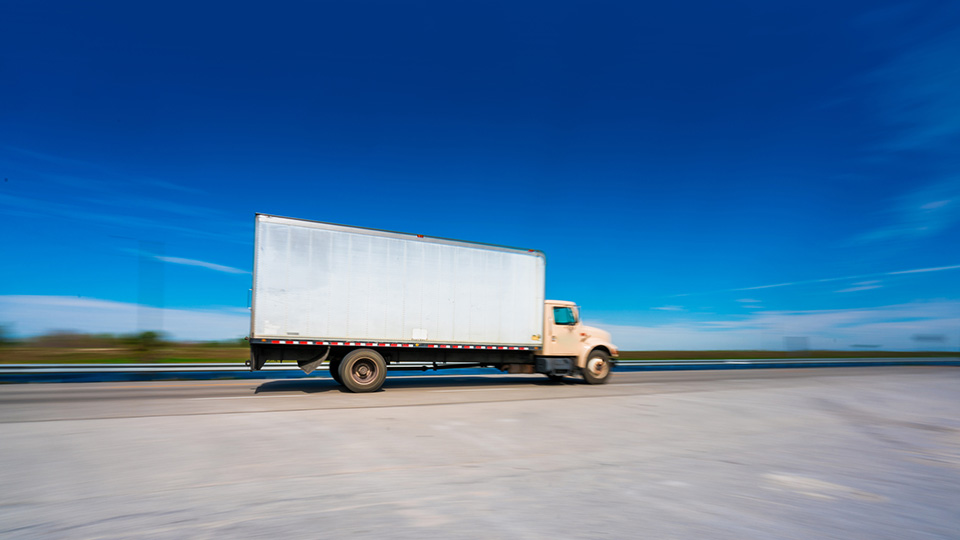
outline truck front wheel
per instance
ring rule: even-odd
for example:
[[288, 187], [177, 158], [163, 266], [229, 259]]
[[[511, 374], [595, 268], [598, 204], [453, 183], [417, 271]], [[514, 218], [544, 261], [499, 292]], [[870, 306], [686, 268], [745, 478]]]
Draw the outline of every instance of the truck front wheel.
[[590, 384], [603, 384], [608, 381], [611, 371], [611, 365], [608, 354], [601, 350], [593, 350], [588, 356], [585, 367], [581, 370], [584, 380]]
[[339, 367], [339, 375], [342, 383], [349, 391], [360, 393], [377, 391], [382, 385], [386, 376], [386, 363], [379, 353], [371, 349], [357, 349], [348, 353], [342, 360]]

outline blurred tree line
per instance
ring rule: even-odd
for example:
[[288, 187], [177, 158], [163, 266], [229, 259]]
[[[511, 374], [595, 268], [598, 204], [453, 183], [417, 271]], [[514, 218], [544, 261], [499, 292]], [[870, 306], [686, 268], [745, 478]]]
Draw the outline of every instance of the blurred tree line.
[[246, 347], [248, 342], [243, 338], [229, 340], [194, 342], [183, 342], [168, 339], [164, 332], [148, 331], [129, 334], [114, 334], [106, 333], [92, 334], [63, 330], [54, 331], [40, 335], [23, 338], [13, 338], [8, 326], [0, 325], [0, 346], [12, 346], [50, 348], [95, 349], [120, 348], [143, 351], [147, 351], [169, 346], [187, 345], [216, 348], [221, 347]]

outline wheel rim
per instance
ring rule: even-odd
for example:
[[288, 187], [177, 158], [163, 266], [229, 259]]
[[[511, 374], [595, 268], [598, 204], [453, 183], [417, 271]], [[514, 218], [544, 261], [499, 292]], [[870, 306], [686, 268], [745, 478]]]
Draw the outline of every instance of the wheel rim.
[[591, 375], [595, 377], [601, 377], [605, 376], [609, 368], [609, 364], [602, 358], [598, 357], [593, 357], [588, 360], [587, 364], [587, 368]]
[[361, 384], [366, 384], [375, 380], [377, 376], [377, 367], [375, 362], [371, 359], [363, 358], [355, 362], [351, 368], [351, 375], [354, 381]]

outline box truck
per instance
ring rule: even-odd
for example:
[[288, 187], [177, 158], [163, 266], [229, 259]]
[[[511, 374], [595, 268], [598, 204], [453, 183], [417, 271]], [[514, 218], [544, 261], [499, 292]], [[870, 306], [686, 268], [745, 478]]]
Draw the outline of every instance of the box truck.
[[493, 367], [509, 373], [540, 373], [556, 380], [575, 374], [592, 384], [606, 383], [618, 353], [607, 332], [581, 324], [578, 306], [574, 302], [545, 300], [545, 255], [538, 251], [267, 215], [256, 214], [249, 367], [259, 371], [267, 361], [295, 361], [307, 374], [326, 361], [332, 378], [354, 393], [378, 391], [389, 370], [473, 367]]

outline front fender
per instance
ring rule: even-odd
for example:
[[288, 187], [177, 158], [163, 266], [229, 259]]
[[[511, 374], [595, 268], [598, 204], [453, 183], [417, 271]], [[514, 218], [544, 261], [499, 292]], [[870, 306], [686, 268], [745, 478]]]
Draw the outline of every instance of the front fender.
[[589, 339], [582, 343], [580, 353], [577, 359], [577, 366], [580, 368], [585, 368], [587, 360], [591, 352], [597, 349], [604, 350], [609, 356], [613, 363], [619, 357], [619, 352], [617, 347], [610, 343], [605, 341], [593, 340]]

